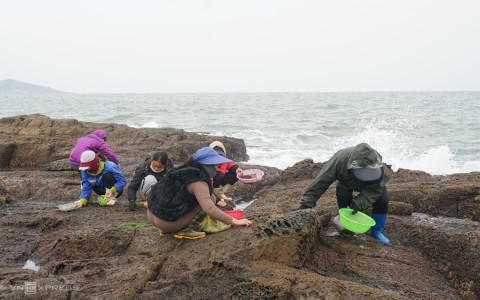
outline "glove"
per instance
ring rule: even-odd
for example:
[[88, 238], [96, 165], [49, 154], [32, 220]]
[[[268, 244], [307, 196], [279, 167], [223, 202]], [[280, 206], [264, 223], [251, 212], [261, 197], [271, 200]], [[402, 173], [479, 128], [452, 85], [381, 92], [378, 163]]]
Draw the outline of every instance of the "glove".
[[352, 214], [356, 214], [359, 210], [359, 209], [353, 201], [349, 206], [349, 208], [353, 210], [352, 213]]
[[74, 203], [76, 207], [77, 208], [81, 208], [87, 204], [87, 199], [82, 198], [80, 199], [79, 200], [74, 202]]
[[358, 211], [358, 209], [357, 208], [353, 206], [353, 202], [348, 208], [350, 208], [352, 211], [352, 215], [356, 214]]
[[136, 202], [134, 201], [130, 201], [129, 204], [129, 210], [131, 211], [135, 211], [136, 209]]

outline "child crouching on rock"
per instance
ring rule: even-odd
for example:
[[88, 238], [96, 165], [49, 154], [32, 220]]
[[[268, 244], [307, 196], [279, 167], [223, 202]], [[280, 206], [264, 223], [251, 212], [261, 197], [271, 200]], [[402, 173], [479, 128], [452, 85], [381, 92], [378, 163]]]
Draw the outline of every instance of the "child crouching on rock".
[[215, 198], [212, 185], [210, 178], [214, 177], [217, 171], [217, 165], [232, 161], [221, 156], [214, 150], [208, 147], [203, 147], [196, 152], [193, 157], [180, 167], [167, 173], [165, 177], [154, 185], [148, 197], [148, 206], [147, 217], [149, 221], [164, 233], [173, 233], [175, 238], [196, 239], [205, 237], [206, 233], [197, 229], [204, 220], [207, 215], [212, 219], [225, 223], [229, 228], [229, 225], [240, 226], [249, 226], [253, 223], [247, 219], [242, 219], [238, 220], [226, 214], [215, 205]]
[[[106, 195], [106, 205], [111, 205], [115, 204], [114, 198], [120, 197], [126, 184], [126, 180], [117, 164], [114, 163], [108, 160], [105, 161], [99, 158], [99, 154], [89, 150], [82, 152], [80, 166], [82, 181], [82, 190], [78, 201], [74, 202], [76, 208], [80, 208], [86, 205], [93, 191], [98, 195]], [[102, 205], [103, 203], [98, 202]]]

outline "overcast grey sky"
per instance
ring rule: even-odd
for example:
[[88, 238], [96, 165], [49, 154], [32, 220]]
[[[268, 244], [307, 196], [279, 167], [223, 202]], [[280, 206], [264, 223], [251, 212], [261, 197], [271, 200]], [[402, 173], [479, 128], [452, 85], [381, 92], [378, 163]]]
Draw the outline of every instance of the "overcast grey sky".
[[0, 80], [13, 79], [79, 93], [114, 92], [285, 92], [480, 90], [480, 0], [404, 0], [400, 1], [378, 0], [175, 0], [168, 1], [156, 0], [123, 1], [113, 0], [52, 1], [0, 0]]

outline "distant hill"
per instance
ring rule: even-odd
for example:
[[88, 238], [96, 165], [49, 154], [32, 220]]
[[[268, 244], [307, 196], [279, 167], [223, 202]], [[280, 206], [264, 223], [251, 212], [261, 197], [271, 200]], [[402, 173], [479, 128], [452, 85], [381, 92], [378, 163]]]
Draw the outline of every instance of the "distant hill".
[[33, 93], [37, 94], [48, 93], [50, 94], [55, 93], [64, 93], [64, 92], [56, 90], [52, 88], [47, 87], [33, 84], [26, 83], [10, 79], [0, 81], [0, 93]]

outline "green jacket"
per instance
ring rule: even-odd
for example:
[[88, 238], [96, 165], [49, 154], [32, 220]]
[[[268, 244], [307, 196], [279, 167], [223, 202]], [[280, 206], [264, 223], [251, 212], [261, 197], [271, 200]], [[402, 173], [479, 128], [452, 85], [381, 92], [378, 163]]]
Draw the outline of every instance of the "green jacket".
[[[365, 142], [356, 146], [343, 149], [334, 154], [331, 159], [326, 162], [319, 174], [312, 184], [307, 187], [301, 200], [301, 204], [305, 207], [315, 207], [318, 200], [325, 192], [334, 181], [337, 181], [337, 186], [344, 189], [351, 189], [359, 193], [353, 200], [350, 207], [359, 211], [363, 211], [368, 208], [381, 196], [383, 188], [389, 179], [386, 175], [387, 168], [382, 162], [382, 158], [378, 152], [373, 149]], [[365, 167], [369, 165], [380, 165], [383, 169], [383, 176], [379, 182], [371, 184], [358, 180], [353, 174], [352, 167]]]

